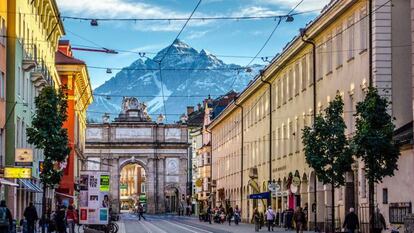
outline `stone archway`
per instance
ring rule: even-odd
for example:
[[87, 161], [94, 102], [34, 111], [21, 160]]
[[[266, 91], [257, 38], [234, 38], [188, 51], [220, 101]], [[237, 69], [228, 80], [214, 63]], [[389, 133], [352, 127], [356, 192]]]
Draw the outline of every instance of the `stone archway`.
[[181, 191], [179, 186], [174, 184], [169, 184], [164, 187], [164, 194], [165, 208], [165, 212], [170, 213], [174, 213], [179, 211], [186, 207], [183, 198], [181, 197], [183, 193]]
[[148, 197], [154, 195], [150, 191], [148, 181], [152, 179], [152, 176], [145, 162], [140, 159], [136, 159], [133, 155], [131, 158], [125, 158], [120, 160], [118, 165], [119, 169], [118, 195], [119, 201], [118, 200], [120, 212], [122, 212], [134, 210], [138, 204], [142, 206], [146, 212], [148, 209]]

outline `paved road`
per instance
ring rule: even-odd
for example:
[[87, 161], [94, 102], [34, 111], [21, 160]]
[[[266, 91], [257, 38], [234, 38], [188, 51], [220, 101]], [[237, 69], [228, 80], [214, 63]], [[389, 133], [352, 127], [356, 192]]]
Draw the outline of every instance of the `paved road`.
[[[250, 224], [229, 225], [227, 224], [210, 224], [198, 221], [199, 220], [192, 217], [182, 217], [170, 215], [146, 215], [146, 220], [138, 221], [137, 215], [129, 214], [122, 214], [120, 223], [120, 229], [119, 233], [230, 233], [234, 232], [241, 233], [250, 233], [254, 232], [254, 227]], [[261, 232], [267, 232], [267, 229], [262, 228]], [[275, 229], [275, 231], [281, 232], [283, 229]]]
[[226, 226], [215, 224], [210, 225], [207, 223], [201, 223], [196, 219], [189, 217], [182, 217], [170, 215], [146, 215], [146, 220], [137, 221], [139, 220], [135, 215], [131, 214], [123, 214], [121, 217], [121, 222], [124, 222], [125, 232], [118, 232], [121, 233], [225, 233], [236, 232], [235, 226]]

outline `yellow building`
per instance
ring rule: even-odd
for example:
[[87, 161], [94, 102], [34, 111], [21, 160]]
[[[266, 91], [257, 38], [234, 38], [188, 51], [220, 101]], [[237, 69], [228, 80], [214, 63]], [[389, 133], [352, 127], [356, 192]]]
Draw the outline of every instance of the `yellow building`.
[[[258, 207], [262, 212], [267, 202], [258, 200], [248, 199], [248, 195], [267, 192], [269, 182], [276, 183], [277, 190], [271, 198], [271, 204], [278, 212], [298, 206], [307, 207], [307, 214], [311, 229], [314, 225], [316, 216], [319, 227], [323, 229], [325, 221], [330, 217], [326, 210], [331, 204], [330, 196], [331, 188], [317, 181], [315, 193], [315, 177], [305, 160], [301, 139], [303, 127], [312, 125], [314, 111], [320, 113], [339, 90], [344, 100], [344, 119], [347, 125], [347, 135], [352, 136], [355, 130], [355, 108], [357, 103], [362, 100], [370, 79], [369, 60], [369, 46], [368, 1], [358, 0], [337, 0], [330, 3], [315, 20], [308, 24], [306, 28], [287, 45], [282, 53], [274, 59], [266, 68], [208, 127], [212, 134], [212, 148], [213, 178], [217, 183], [217, 190], [223, 189], [224, 195], [216, 192], [216, 199], [230, 199], [241, 207], [243, 220], [251, 219], [253, 208]], [[389, 1], [373, 0], [372, 67], [372, 84], [379, 89], [381, 95], [393, 101], [390, 111], [395, 119], [396, 128], [400, 128], [412, 122], [411, 59], [410, 49], [401, 49], [398, 44], [410, 44], [410, 2], [401, 0]], [[353, 164], [353, 171], [346, 175], [346, 186], [335, 190], [337, 203], [336, 216], [338, 223], [344, 220], [344, 216], [350, 207], [354, 207], [361, 211], [361, 224], [365, 230], [369, 218], [362, 213], [366, 213], [367, 188], [363, 162]], [[414, 199], [394, 193], [394, 201], [408, 203]], [[412, 161], [412, 150], [408, 149], [405, 155], [404, 161]], [[406, 180], [401, 173], [400, 178], [390, 178], [402, 185]], [[316, 57], [314, 62], [312, 45], [302, 40], [307, 40], [315, 43]], [[388, 207], [384, 207], [383, 212], [390, 222]], [[405, 185], [406, 194], [413, 193], [412, 187]], [[382, 193], [377, 189], [377, 201], [381, 200]], [[316, 102], [312, 101], [316, 89]], [[316, 71], [316, 83], [312, 80]], [[410, 170], [403, 166], [405, 173]]]
[[34, 195], [39, 191], [30, 187], [40, 186], [39, 177], [38, 162], [42, 160], [42, 152], [27, 143], [26, 130], [30, 126], [35, 109], [34, 99], [43, 86], [48, 85], [59, 87], [60, 81], [55, 65], [55, 53], [58, 48], [58, 40], [64, 33], [62, 22], [59, 17], [59, 13], [55, 0], [7, 0], [7, 99], [6, 114], [10, 117], [6, 125], [6, 166], [14, 165], [15, 148], [28, 148], [33, 149], [34, 159], [32, 170], [32, 177], [30, 186], [20, 183], [21, 188], [17, 189], [8, 189], [7, 202], [17, 220], [21, 218], [23, 209], [32, 200], [40, 210], [41, 202], [41, 195]]

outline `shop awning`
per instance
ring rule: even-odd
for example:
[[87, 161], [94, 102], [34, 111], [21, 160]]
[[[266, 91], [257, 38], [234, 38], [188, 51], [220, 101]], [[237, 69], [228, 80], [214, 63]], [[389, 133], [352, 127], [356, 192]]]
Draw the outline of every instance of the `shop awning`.
[[70, 198], [75, 199], [75, 196], [72, 196], [68, 194], [57, 192], [55, 192], [56, 195], [60, 195], [61, 196]]
[[19, 187], [19, 186], [18, 184], [11, 181], [9, 181], [3, 178], [0, 178], [0, 184], [5, 185], [17, 187]]
[[43, 190], [31, 181], [26, 179], [19, 179], [20, 184], [22, 184], [19, 186], [31, 192], [41, 193], [42, 191]]
[[271, 195], [271, 193], [269, 192], [266, 192], [262, 193], [252, 194], [247, 197], [250, 199], [270, 199]]

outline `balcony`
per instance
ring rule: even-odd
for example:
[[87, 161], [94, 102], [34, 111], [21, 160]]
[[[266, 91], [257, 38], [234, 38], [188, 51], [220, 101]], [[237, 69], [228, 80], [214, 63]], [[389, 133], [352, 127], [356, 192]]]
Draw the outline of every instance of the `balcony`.
[[37, 66], [37, 48], [35, 44], [23, 44], [23, 56], [22, 69], [27, 72], [31, 70]]
[[50, 73], [42, 59], [35, 67], [33, 71], [31, 73], [31, 80], [36, 88], [36, 89], [41, 90], [44, 86], [48, 85], [52, 85], [52, 81]]

